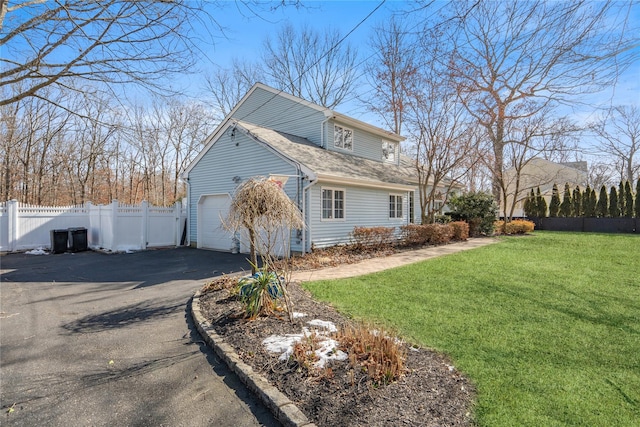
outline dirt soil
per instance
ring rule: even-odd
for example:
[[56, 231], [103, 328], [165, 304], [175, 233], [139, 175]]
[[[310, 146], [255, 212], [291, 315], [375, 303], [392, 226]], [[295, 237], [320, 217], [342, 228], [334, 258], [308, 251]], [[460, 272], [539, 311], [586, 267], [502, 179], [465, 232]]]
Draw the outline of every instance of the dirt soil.
[[278, 354], [267, 352], [262, 340], [272, 335], [300, 334], [304, 326], [311, 327], [306, 323], [314, 318], [332, 322], [339, 328], [352, 322], [330, 306], [313, 300], [308, 292], [295, 283], [288, 285], [288, 291], [293, 303], [294, 311], [306, 315], [290, 322], [284, 312], [281, 319], [274, 317], [262, 317], [252, 321], [244, 319], [240, 302], [225, 288], [221, 289], [214, 283], [210, 283], [200, 300], [202, 313], [226, 342], [233, 346], [240, 357], [285, 394], [318, 426], [432, 426], [473, 425], [471, 414], [476, 392], [469, 380], [460, 374], [445, 356], [427, 349], [416, 348], [404, 343], [406, 373], [397, 380], [387, 385], [373, 383], [363, 369], [353, 369], [347, 361], [333, 361], [328, 369], [307, 369], [291, 358], [281, 361]]

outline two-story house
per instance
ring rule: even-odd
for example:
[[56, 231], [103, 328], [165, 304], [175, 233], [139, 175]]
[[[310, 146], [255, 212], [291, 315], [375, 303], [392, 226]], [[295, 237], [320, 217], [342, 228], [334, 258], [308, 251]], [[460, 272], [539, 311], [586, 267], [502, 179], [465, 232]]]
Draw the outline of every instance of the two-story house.
[[[372, 226], [399, 227], [420, 218], [416, 201], [418, 182], [412, 161], [400, 153], [400, 136], [259, 83], [254, 85], [205, 142], [205, 146], [183, 174], [188, 184], [188, 240], [193, 247], [231, 251], [233, 236], [222, 227], [222, 220], [228, 211], [232, 195], [239, 184], [254, 176], [274, 177], [285, 182], [283, 189], [300, 209], [306, 225], [305, 230], [291, 230], [291, 252], [308, 252], [313, 247], [324, 247], [348, 242], [355, 226]], [[244, 241], [242, 251], [248, 247]]]

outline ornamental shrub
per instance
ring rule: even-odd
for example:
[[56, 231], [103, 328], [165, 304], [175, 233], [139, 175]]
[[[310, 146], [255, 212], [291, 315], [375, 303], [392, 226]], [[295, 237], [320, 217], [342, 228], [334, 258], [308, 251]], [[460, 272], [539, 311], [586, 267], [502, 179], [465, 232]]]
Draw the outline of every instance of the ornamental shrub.
[[452, 210], [450, 214], [454, 221], [463, 220], [469, 224], [469, 234], [474, 237], [482, 234], [489, 235], [493, 234], [493, 230], [497, 209], [495, 202], [490, 194], [482, 192], [472, 192], [458, 196], [453, 196], [449, 203]]
[[510, 235], [525, 234], [533, 232], [535, 225], [532, 221], [524, 220], [513, 220], [507, 223], [503, 221], [495, 221], [495, 229], [498, 234], [505, 234]]
[[468, 239], [469, 235], [469, 224], [463, 221], [455, 221], [448, 224], [451, 230], [452, 236], [452, 240], [457, 241], [464, 241]]
[[452, 230], [449, 224], [437, 224], [423, 224], [422, 226], [427, 237], [427, 243], [433, 245], [440, 245], [449, 243], [452, 240], [453, 234]]
[[428, 237], [425, 229], [423, 225], [417, 224], [410, 224], [401, 226], [401, 244], [404, 246], [421, 246], [427, 244]]
[[261, 315], [270, 315], [275, 313], [279, 308], [279, 303], [284, 295], [284, 291], [280, 277], [266, 266], [259, 269], [255, 265], [251, 265], [258, 271], [251, 276], [243, 278], [239, 280], [235, 291], [243, 305], [246, 317], [250, 319], [255, 319]]
[[351, 237], [355, 248], [360, 250], [367, 249], [374, 249], [374, 250], [392, 247], [396, 240], [395, 235], [395, 227], [354, 227]]

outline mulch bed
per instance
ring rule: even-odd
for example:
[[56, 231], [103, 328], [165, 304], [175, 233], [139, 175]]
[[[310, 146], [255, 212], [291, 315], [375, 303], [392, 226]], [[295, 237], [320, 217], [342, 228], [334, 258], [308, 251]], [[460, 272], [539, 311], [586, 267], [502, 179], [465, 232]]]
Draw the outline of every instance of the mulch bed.
[[475, 391], [469, 380], [460, 374], [446, 357], [433, 351], [411, 347], [405, 344], [407, 372], [400, 379], [387, 385], [374, 384], [363, 370], [352, 369], [346, 361], [332, 363], [328, 369], [310, 371], [300, 366], [293, 358], [283, 361], [278, 359], [279, 355], [268, 352], [261, 342], [270, 335], [300, 334], [309, 320], [316, 319], [333, 322], [338, 328], [352, 322], [330, 306], [313, 300], [309, 293], [293, 282], [288, 288], [295, 312], [305, 312], [306, 316], [289, 321], [284, 312], [281, 319], [274, 317], [262, 317], [252, 321], [244, 319], [240, 303], [226, 288], [218, 289], [214, 286], [206, 286], [200, 301], [202, 313], [215, 329], [236, 351], [243, 360], [285, 394], [318, 426], [428, 426], [473, 425], [471, 414]]

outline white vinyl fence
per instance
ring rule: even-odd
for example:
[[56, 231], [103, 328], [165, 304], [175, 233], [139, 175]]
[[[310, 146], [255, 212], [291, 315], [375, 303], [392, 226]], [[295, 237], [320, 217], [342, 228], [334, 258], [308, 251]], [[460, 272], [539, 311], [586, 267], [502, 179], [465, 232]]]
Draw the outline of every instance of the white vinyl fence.
[[24, 205], [13, 200], [0, 204], [0, 252], [11, 252], [41, 248], [51, 248], [51, 230], [56, 230], [80, 227], [86, 228], [89, 248], [110, 251], [143, 250], [151, 247], [180, 246], [186, 215], [180, 202], [171, 207], [154, 207], [143, 201], [140, 205], [124, 205], [115, 200], [109, 205], [95, 205], [88, 203], [79, 206], [51, 207]]

